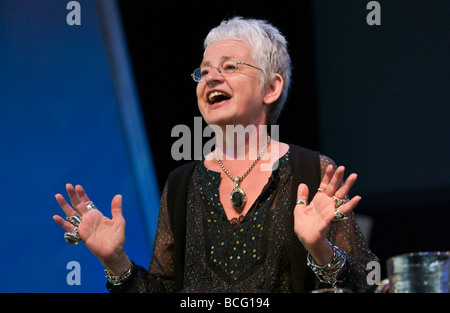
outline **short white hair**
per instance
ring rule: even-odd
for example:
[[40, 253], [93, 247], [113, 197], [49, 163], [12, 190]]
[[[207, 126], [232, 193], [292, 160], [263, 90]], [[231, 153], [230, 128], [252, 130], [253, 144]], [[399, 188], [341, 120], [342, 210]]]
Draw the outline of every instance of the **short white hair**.
[[248, 43], [252, 48], [252, 57], [256, 63], [255, 66], [260, 67], [263, 71], [261, 82], [263, 89], [267, 86], [274, 74], [280, 74], [284, 81], [284, 84], [282, 92], [279, 98], [268, 108], [266, 124], [275, 124], [282, 110], [286, 101], [291, 79], [291, 62], [287, 47], [287, 42], [285, 38], [276, 27], [264, 20], [250, 19], [245, 19], [241, 17], [235, 17], [229, 20], [224, 20], [221, 24], [210, 31], [204, 41], [204, 46], [205, 52], [212, 43], [224, 40], [240, 40]]

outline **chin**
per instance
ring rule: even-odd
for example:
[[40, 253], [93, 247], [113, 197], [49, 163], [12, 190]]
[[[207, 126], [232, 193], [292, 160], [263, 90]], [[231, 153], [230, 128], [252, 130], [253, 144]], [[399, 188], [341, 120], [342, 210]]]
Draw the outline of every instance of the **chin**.
[[210, 116], [212, 117], [204, 117], [204, 119], [208, 125], [215, 125], [222, 126], [231, 125], [235, 125], [235, 120], [231, 117], [220, 117], [216, 116], [214, 117]]
[[223, 105], [224, 106], [218, 107], [219, 106], [212, 107], [208, 107], [205, 109], [200, 111], [204, 119], [208, 125], [235, 125], [236, 121], [236, 113], [231, 111]]

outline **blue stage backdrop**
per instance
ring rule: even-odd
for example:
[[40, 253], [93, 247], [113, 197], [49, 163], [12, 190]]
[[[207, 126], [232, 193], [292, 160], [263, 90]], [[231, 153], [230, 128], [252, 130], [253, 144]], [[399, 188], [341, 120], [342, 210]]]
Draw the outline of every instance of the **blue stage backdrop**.
[[54, 198], [55, 193], [65, 193], [65, 183], [82, 184], [101, 211], [110, 218], [110, 204], [113, 196], [120, 193], [124, 199], [124, 215], [127, 221], [127, 236], [126, 251], [136, 262], [146, 266], [150, 259], [159, 203], [160, 192], [154, 176], [151, 159], [128, 59], [119, 15], [114, 1], [79, 1], [79, 25], [69, 25], [66, 17], [76, 22], [75, 7], [66, 8], [69, 1], [57, 0], [1, 0], [0, 5], [0, 131], [1, 153], [0, 171], [1, 191], [0, 243], [2, 276], [0, 286], [0, 292], [106, 292], [103, 267], [84, 245], [70, 246], [63, 239], [64, 231], [52, 219], [53, 214], [63, 214]]

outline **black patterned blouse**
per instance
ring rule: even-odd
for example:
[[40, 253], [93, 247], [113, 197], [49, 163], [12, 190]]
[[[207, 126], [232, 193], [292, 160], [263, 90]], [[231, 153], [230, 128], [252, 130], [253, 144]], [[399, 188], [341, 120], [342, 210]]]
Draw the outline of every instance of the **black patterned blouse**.
[[[198, 163], [189, 181], [187, 202], [185, 274], [184, 281], [185, 292], [290, 292], [289, 221], [292, 216], [288, 199], [292, 184], [292, 170], [288, 152], [280, 158], [278, 166], [273, 172], [263, 190], [246, 215], [238, 219], [228, 220], [219, 198], [219, 187], [221, 174], [207, 169], [202, 161]], [[134, 264], [132, 276], [122, 286], [113, 286], [108, 283], [107, 288], [112, 292], [175, 292], [175, 285], [173, 259], [173, 233], [170, 225], [167, 208], [167, 185], [163, 192], [159, 217], [154, 245], [154, 253], [148, 271]], [[347, 253], [346, 267], [339, 277], [338, 287], [347, 288], [355, 292], [366, 292], [374, 290], [366, 281], [366, 263], [378, 259], [368, 248], [352, 214], [348, 219], [331, 225], [328, 237], [331, 242]], [[328, 164], [334, 164], [332, 160], [320, 155], [322, 177]], [[315, 288], [328, 287], [317, 282]]]

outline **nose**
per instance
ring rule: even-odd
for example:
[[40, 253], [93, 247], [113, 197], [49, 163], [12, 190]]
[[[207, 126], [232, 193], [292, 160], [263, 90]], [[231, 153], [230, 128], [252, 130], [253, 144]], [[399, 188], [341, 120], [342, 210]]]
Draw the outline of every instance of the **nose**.
[[212, 67], [211, 69], [205, 78], [206, 83], [209, 84], [220, 81], [224, 78], [223, 77], [218, 67]]

